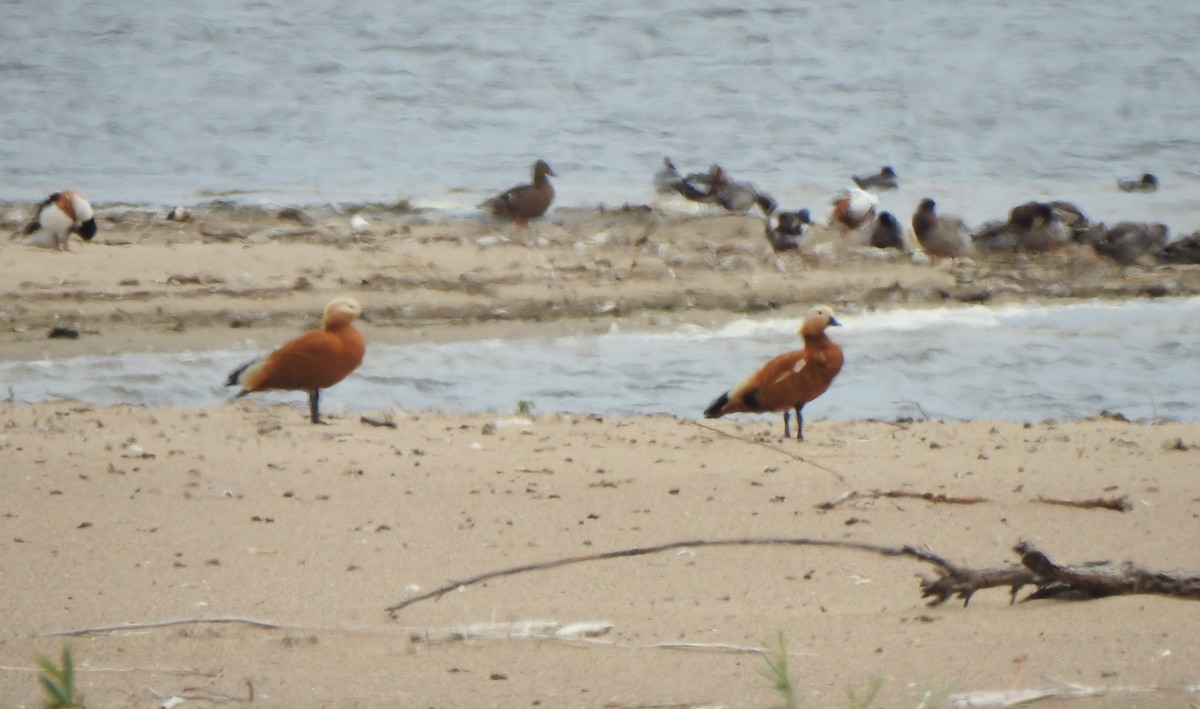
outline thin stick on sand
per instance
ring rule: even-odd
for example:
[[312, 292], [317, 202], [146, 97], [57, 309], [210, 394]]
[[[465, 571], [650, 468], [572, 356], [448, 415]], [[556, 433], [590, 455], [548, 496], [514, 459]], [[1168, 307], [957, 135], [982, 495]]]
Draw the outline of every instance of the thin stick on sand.
[[1108, 562], [1091, 562], [1080, 565], [1058, 565], [1026, 541], [1013, 548], [1021, 557], [1021, 564], [977, 569], [961, 566], [938, 555], [929, 549], [906, 545], [898, 547], [844, 540], [766, 537], [719, 540], [692, 540], [557, 559], [487, 572], [465, 580], [453, 582], [398, 603], [385, 610], [394, 618], [403, 609], [422, 601], [438, 598], [451, 591], [494, 579], [585, 562], [635, 557], [677, 549], [705, 547], [798, 546], [837, 548], [868, 552], [887, 557], [908, 556], [937, 567], [939, 574], [934, 580], [919, 575], [921, 595], [934, 607], [953, 597], [962, 598], [966, 607], [975, 592], [989, 588], [1009, 586], [1011, 604], [1022, 587], [1033, 584], [1037, 589], [1024, 600], [1056, 597], [1080, 600], [1116, 595], [1148, 594], [1200, 600], [1200, 574], [1169, 573], [1146, 570], [1131, 563], [1119, 566]]
[[750, 546], [812, 546], [846, 548], [871, 552], [886, 556], [896, 556], [909, 554], [908, 547], [893, 547], [860, 542], [803, 538], [744, 538], [725, 540], [693, 540], [674, 542], [654, 546], [626, 549], [535, 563], [488, 572], [460, 581], [450, 583], [428, 592], [405, 600], [386, 609], [393, 618], [401, 610], [416, 603], [433, 598], [437, 599], [448, 592], [493, 579], [530, 572], [547, 570], [578, 563], [642, 556], [677, 549], [704, 547]]
[[1054, 498], [1039, 496], [1033, 502], [1084, 509], [1105, 509], [1120, 512], [1126, 512], [1132, 510], [1133, 506], [1125, 495], [1114, 498], [1097, 498], [1086, 500], [1074, 500]]
[[902, 498], [923, 500], [932, 503], [966, 505], [972, 505], [987, 502], [987, 498], [976, 496], [950, 496], [938, 493], [924, 493], [896, 490], [876, 490], [854, 490], [843, 493], [828, 501], [816, 505], [817, 509], [830, 510], [846, 502], [858, 499], [877, 499], [881, 498], [894, 499]]
[[685, 422], [728, 438], [761, 446], [786, 455], [801, 462], [831, 474], [843, 485], [847, 487], [852, 487], [843, 475], [829, 467], [809, 460], [802, 456], [780, 446], [762, 441], [744, 438], [694, 420], [689, 419]]

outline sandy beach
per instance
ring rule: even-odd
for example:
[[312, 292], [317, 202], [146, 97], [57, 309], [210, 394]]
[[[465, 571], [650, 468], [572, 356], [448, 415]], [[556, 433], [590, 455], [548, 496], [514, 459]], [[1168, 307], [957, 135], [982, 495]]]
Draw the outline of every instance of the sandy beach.
[[[878, 707], [944, 706], [961, 693], [1078, 687], [1109, 689], [1106, 697], [1045, 701], [1042, 706], [1156, 707], [1195, 704], [1200, 662], [1195, 603], [1145, 594], [1086, 601], [1037, 600], [1011, 605], [1005, 587], [979, 591], [965, 609], [958, 600], [927, 608], [915, 574], [935, 575], [929, 564], [837, 546], [760, 544], [695, 545], [496, 578], [388, 612], [407, 599], [486, 572], [573, 557], [691, 541], [802, 539], [890, 546], [923, 545], [964, 566], [980, 568], [1017, 562], [1013, 547], [1024, 539], [1064, 564], [1108, 559], [1165, 571], [1198, 567], [1200, 425], [1130, 422], [1117, 415], [1068, 422], [810, 421], [804, 444], [781, 439], [778, 422], [734, 417], [717, 421], [491, 413], [459, 415], [397, 409], [361, 416], [331, 411], [329, 426], [310, 426], [298, 405], [269, 407], [252, 399], [206, 408], [97, 407], [79, 402], [0, 403], [0, 439], [9, 471], [0, 513], [5, 631], [0, 640], [0, 703], [40, 706], [35, 659], [72, 647], [79, 685], [90, 706], [158, 706], [177, 696], [193, 707], [223, 704], [342, 707], [765, 707], [779, 704], [757, 649], [784, 636], [801, 706], [843, 707], [879, 679]], [[818, 229], [801, 254], [773, 254], [752, 217], [671, 214], [652, 209], [560, 210], [528, 230], [470, 218], [448, 219], [390, 204], [358, 207], [366, 227], [351, 228], [348, 211], [211, 206], [192, 208], [186, 221], [168, 221], [165, 208], [102, 206], [98, 238], [68, 255], [1, 242], [0, 358], [14, 359], [275, 344], [314, 324], [332, 295], [353, 295], [374, 320], [362, 327], [369, 344], [580, 332], [716, 323], [753, 313], [797, 314], [822, 301], [848, 312], [953, 303], [1011, 303], [1197, 294], [1200, 267], [1118, 265], [1084, 253], [932, 264], [924, 257], [864, 250], [838, 231]], [[983, 499], [969, 505], [901, 497], [851, 499], [820, 509], [849, 492], [875, 490]], [[1073, 501], [1125, 498], [1127, 511], [1050, 505], [1038, 498]], [[13, 204], [0, 209], [0, 233], [14, 232], [29, 215]], [[54, 327], [78, 336], [49, 338]]]

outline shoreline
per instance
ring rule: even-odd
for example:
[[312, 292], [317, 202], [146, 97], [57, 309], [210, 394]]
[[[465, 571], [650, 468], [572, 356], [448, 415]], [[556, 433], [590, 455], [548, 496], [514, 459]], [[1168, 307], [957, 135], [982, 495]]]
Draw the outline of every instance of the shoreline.
[[[527, 229], [480, 219], [440, 219], [384, 207], [363, 214], [368, 224], [356, 231], [334, 210], [216, 206], [190, 210], [186, 221], [169, 221], [164, 210], [111, 208], [98, 210], [99, 234], [91, 244], [74, 240], [76, 254], [56, 253], [8, 241], [0, 274], [10, 305], [0, 311], [0, 359], [37, 359], [131, 351], [181, 351], [273, 342], [313, 325], [326, 300], [340, 294], [355, 296], [373, 318], [372, 341], [394, 343], [596, 333], [613, 326], [647, 330], [690, 323], [712, 326], [748, 315], [798, 316], [811, 304], [824, 302], [846, 312], [906, 307], [1111, 300], [1200, 295], [1200, 266], [1124, 266], [1081, 252], [930, 265], [923, 255], [883, 252], [854, 245], [855, 235], [817, 226], [799, 253], [774, 254], [762, 236], [762, 220], [754, 217], [677, 215], [637, 206], [615, 210], [559, 210]], [[76, 340], [47, 340], [52, 327], [71, 328], [81, 334]], [[0, 231], [19, 229], [20, 220], [8, 211]]]

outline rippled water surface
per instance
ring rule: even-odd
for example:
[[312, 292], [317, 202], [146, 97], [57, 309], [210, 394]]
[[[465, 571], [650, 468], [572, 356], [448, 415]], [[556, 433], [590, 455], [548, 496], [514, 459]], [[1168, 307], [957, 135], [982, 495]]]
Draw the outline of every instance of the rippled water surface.
[[[1180, 233], [1199, 227], [1200, 80], [1195, 47], [1200, 5], [1171, 0], [969, 3], [942, 0], [813, 2], [678, 0], [589, 3], [335, 2], [331, 0], [83, 3], [69, 5], [20, 0], [4, 3], [0, 25], [0, 100], [4, 104], [5, 138], [0, 144], [0, 199], [31, 200], [72, 185], [95, 200], [164, 203], [202, 199], [206, 191], [242, 191], [248, 199], [309, 202], [331, 199], [391, 199], [402, 193], [451, 210], [470, 209], [484, 193], [523, 180], [534, 157], [546, 157], [559, 173], [560, 206], [650, 200], [649, 178], [666, 153], [688, 171], [718, 161], [794, 206], [823, 207], [823, 201], [851, 175], [895, 165], [905, 186], [884, 198], [884, 206], [907, 216], [922, 195], [975, 222], [1001, 215], [1016, 202], [1047, 195], [1075, 200], [1096, 219], [1156, 218]], [[1112, 182], [1147, 170], [1160, 175], [1164, 188], [1154, 195], [1119, 195]]]
[[[844, 370], [829, 392], [805, 409], [809, 420], [932, 416], [956, 419], [988, 418], [1027, 421], [1088, 417], [1107, 409], [1137, 419], [1169, 418], [1200, 423], [1200, 299], [1039, 307], [933, 309], [844, 316], [844, 327], [830, 330], [847, 355]], [[392, 408], [457, 411], [513, 411], [520, 401], [530, 401], [541, 414], [558, 411], [612, 415], [658, 413], [697, 418], [708, 402], [774, 355], [797, 346], [796, 320], [741, 320], [715, 331], [691, 326], [665, 333], [611, 333], [599, 336], [398, 346], [370, 346], [362, 368], [323, 396], [324, 407], [367, 411]], [[257, 354], [245, 350], [178, 354], [143, 354], [0, 364], [0, 381], [21, 402], [67, 397], [100, 404], [211, 405], [227, 400], [231, 391], [220, 386], [229, 370]], [[306, 404], [303, 393], [256, 395], [266, 400]]]

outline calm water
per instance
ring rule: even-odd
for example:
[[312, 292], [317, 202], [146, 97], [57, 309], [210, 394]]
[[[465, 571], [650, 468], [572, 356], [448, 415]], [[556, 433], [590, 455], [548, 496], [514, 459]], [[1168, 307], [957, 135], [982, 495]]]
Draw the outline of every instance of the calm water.
[[[559, 171], [560, 206], [650, 201], [649, 179], [665, 154], [689, 171], [716, 161], [780, 197], [783, 205], [817, 208], [851, 175], [895, 165], [905, 189], [884, 196], [884, 207], [907, 216], [921, 196], [934, 196], [943, 210], [980, 222], [1034, 196], [1074, 199], [1096, 219], [1159, 219], [1181, 234], [1200, 227], [1200, 131], [1200, 81], [1195, 44], [1200, 5], [1175, 0], [969, 3], [939, 0], [809, 2], [680, 0], [580, 3], [344, 2], [336, 0], [72, 3], [0, 2], [0, 95], [5, 137], [0, 143], [0, 199], [28, 201], [69, 185], [101, 203], [120, 200], [161, 204], [201, 201], [208, 191], [242, 191], [244, 200], [307, 202], [414, 197], [418, 203], [465, 212], [487, 192], [524, 179], [534, 158], [545, 157]], [[1165, 187], [1155, 195], [1119, 195], [1112, 182], [1147, 170], [1158, 173]]]
[[[920, 416], [916, 403], [930, 416], [959, 419], [993, 418], [1025, 421], [1087, 417], [1108, 409], [1139, 419], [1169, 418], [1200, 423], [1200, 298], [1044, 307], [934, 309], [844, 316], [844, 327], [831, 331], [846, 351], [846, 367], [829, 392], [805, 409], [811, 419]], [[599, 336], [401, 346], [370, 346], [362, 368], [322, 396], [326, 410], [433, 409], [453, 411], [514, 411], [521, 400], [531, 401], [539, 413], [558, 411], [614, 415], [662, 412], [682, 417], [697, 418], [709, 401], [777, 353], [797, 347], [796, 319], [780, 320], [741, 320], [715, 331], [690, 326], [663, 333], [611, 333]], [[143, 354], [33, 362], [0, 363], [0, 386], [10, 387], [17, 401], [37, 401], [65, 397], [101, 404], [214, 405], [227, 400], [232, 392], [220, 386], [229, 370], [259, 353], [225, 351], [183, 354]], [[255, 395], [305, 406], [303, 393]]]

